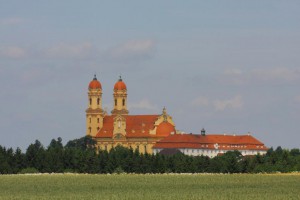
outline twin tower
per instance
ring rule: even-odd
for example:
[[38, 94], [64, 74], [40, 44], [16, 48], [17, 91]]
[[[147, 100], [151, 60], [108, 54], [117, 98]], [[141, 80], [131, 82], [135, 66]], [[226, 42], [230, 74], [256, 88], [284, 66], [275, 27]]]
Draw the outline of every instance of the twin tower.
[[[95, 137], [98, 132], [103, 126], [103, 122], [104, 118], [107, 114], [106, 111], [103, 110], [102, 105], [102, 88], [101, 84], [97, 79], [96, 75], [94, 75], [94, 79], [90, 82], [88, 90], [88, 98], [89, 102], [88, 107], [86, 111], [86, 124], [87, 126], [86, 135], [91, 135], [89, 136]], [[122, 80], [121, 75], [119, 79], [116, 83], [115, 83], [113, 92], [114, 102], [114, 107], [112, 111], [111, 110], [112, 115], [127, 115], [129, 112], [127, 108], [127, 89], [126, 85]]]

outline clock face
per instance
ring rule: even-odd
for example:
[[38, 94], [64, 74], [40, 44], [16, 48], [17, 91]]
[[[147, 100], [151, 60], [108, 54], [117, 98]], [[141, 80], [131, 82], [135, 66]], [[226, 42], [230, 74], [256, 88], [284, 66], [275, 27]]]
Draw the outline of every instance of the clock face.
[[214, 143], [214, 148], [217, 149], [219, 148], [219, 146], [217, 142], [215, 145]]

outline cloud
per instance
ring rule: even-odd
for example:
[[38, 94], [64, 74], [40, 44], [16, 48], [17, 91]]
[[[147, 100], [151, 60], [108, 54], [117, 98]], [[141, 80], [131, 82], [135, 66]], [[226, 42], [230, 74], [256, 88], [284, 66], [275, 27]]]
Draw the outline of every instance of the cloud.
[[300, 95], [299, 95], [297, 96], [296, 96], [294, 100], [295, 100], [295, 102], [300, 104]]
[[243, 72], [239, 69], [226, 69], [224, 72], [225, 75], [241, 75], [242, 73]]
[[25, 20], [21, 18], [15, 17], [11, 17], [13, 18], [6, 18], [0, 19], [0, 25], [14, 25], [23, 23]]
[[89, 42], [85, 42], [74, 44], [59, 43], [52, 46], [41, 49], [34, 48], [30, 49], [26, 49], [16, 46], [8, 46], [0, 47], [0, 58], [9, 58], [18, 59], [26, 57], [29, 58], [51, 59], [85, 59], [100, 58], [103, 60], [109, 59], [109, 61], [137, 61], [145, 59], [151, 57], [152, 53], [153, 53], [154, 43], [152, 40], [132, 40], [116, 47], [100, 52], [99, 49]]
[[137, 103], [129, 104], [129, 109], [143, 109], [156, 111], [158, 110], [157, 106], [153, 105], [148, 101], [150, 100], [145, 99], [141, 100], [141, 101]]
[[58, 44], [45, 50], [44, 53], [46, 57], [53, 58], [69, 59], [70, 58], [74, 59], [75, 58], [83, 59], [85, 58], [89, 58], [94, 55], [94, 54], [96, 51], [92, 44], [88, 42], [83, 42], [85, 43], [77, 44], [66, 44], [64, 43]]
[[244, 103], [243, 104], [242, 96], [238, 95], [230, 99], [224, 100], [217, 100], [213, 101], [213, 105], [216, 111], [222, 111], [228, 108], [237, 109], [238, 109], [242, 108]]
[[191, 104], [195, 106], [205, 106], [205, 107], [209, 105], [210, 102], [209, 102], [208, 98], [204, 97], [198, 97], [192, 101]]
[[154, 50], [155, 44], [153, 40], [132, 40], [127, 42], [113, 48], [107, 51], [106, 54], [112, 59], [124, 60], [137, 59], [143, 59], [152, 57]]
[[252, 76], [260, 80], [270, 81], [271, 80], [279, 80], [292, 81], [296, 80], [300, 78], [300, 70], [296, 69], [280, 68], [277, 68], [273, 69], [257, 69], [252, 71]]
[[24, 58], [26, 56], [26, 52], [23, 48], [15, 46], [9, 46], [5, 47], [0, 47], [0, 57], [7, 58], [17, 59]]
[[240, 85], [240, 84], [253, 83], [253, 82], [258, 83], [276, 83], [291, 82], [295, 81], [300, 80], [300, 71], [299, 69], [279, 68], [274, 68], [270, 69], [255, 69], [248, 71], [243, 71], [239, 69], [227, 69], [223, 72], [223, 76], [221, 80], [227, 82]]
[[243, 107], [244, 103], [241, 95], [237, 95], [229, 99], [221, 99], [223, 100], [217, 99], [210, 99], [206, 97], [198, 97], [191, 102], [192, 107], [193, 106], [202, 107], [211, 107], [215, 109], [215, 111], [223, 111], [227, 109], [240, 109]]

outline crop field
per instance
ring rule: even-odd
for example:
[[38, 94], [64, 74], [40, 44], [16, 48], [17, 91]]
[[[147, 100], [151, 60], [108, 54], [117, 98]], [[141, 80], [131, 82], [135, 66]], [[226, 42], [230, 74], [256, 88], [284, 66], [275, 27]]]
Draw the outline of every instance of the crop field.
[[177, 175], [175, 174], [161, 175], [97, 175], [73, 174], [44, 174], [40, 175], [0, 175], [0, 199], [102, 199], [146, 199], [168, 199], [172, 200], [179, 199], [256, 199], [300, 199], [300, 174], [284, 174], [268, 175], [256, 174], [252, 175], [240, 174], [227, 175], [223, 174], [205, 174]]

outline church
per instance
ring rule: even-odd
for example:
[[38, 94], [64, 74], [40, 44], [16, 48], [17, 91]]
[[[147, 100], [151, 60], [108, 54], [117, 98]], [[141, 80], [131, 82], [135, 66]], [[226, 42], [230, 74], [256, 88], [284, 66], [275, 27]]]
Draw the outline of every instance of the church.
[[127, 106], [127, 87], [121, 77], [116, 82], [113, 89], [113, 108], [110, 115], [102, 108], [102, 86], [95, 75], [93, 79], [89, 84], [88, 89], [88, 107], [86, 110], [86, 134], [96, 140], [98, 149], [104, 150], [108, 151], [117, 145], [121, 145], [125, 147], [139, 150], [140, 153], [162, 153], [166, 150], [176, 150], [188, 155], [196, 156], [201, 155], [212, 157], [226, 153], [227, 151], [238, 150], [244, 155], [265, 154], [268, 149], [264, 144], [249, 134], [245, 135], [236, 135], [206, 134], [203, 128], [200, 134], [186, 134], [176, 130], [174, 121], [171, 116], [167, 113], [166, 108], [163, 108], [162, 113], [154, 115], [130, 115]]
[[166, 110], [164, 107], [161, 114], [151, 115], [129, 115], [129, 112], [127, 108], [127, 87], [120, 76], [119, 80], [115, 84], [113, 90], [113, 100], [114, 106], [110, 116], [102, 107], [102, 86], [95, 75], [88, 88], [88, 99], [89, 103], [86, 112], [86, 135], [92, 136], [97, 142], [98, 148], [109, 151], [112, 148], [118, 145], [134, 149], [138, 149], [140, 153], [148, 153], [152, 154], [153, 152], [152, 148], [155, 143], [172, 134], [176, 134], [175, 125], [170, 115], [168, 115]]

